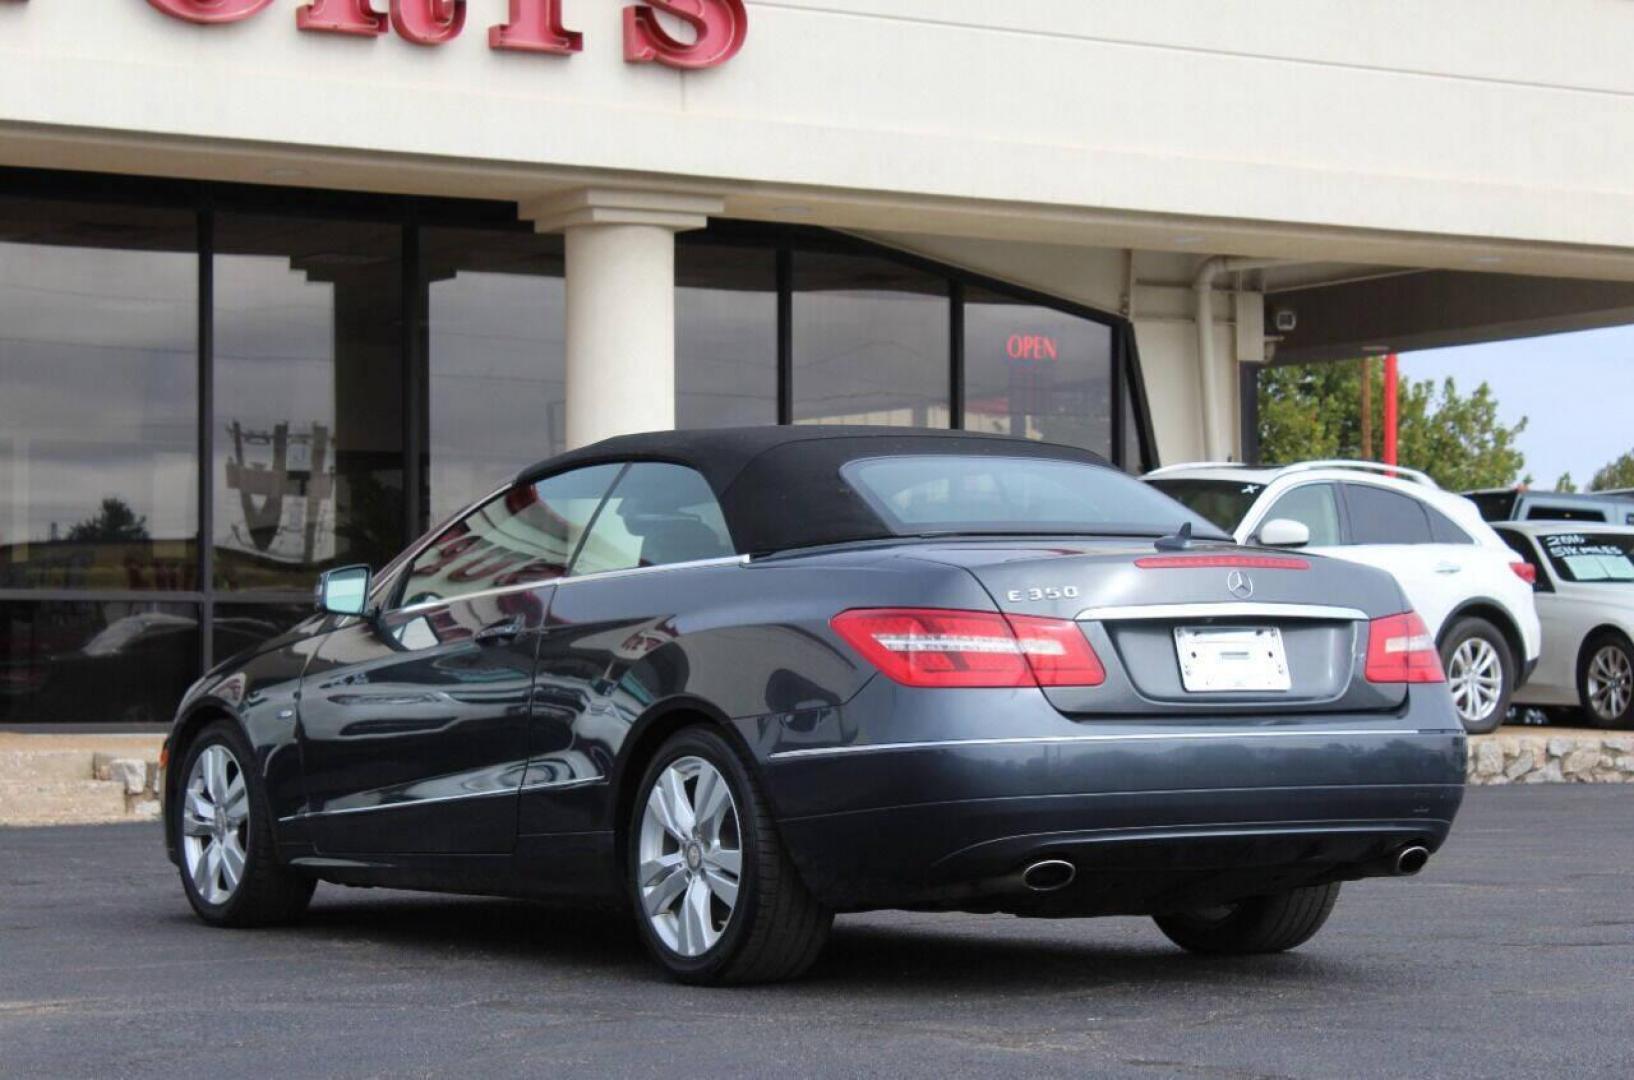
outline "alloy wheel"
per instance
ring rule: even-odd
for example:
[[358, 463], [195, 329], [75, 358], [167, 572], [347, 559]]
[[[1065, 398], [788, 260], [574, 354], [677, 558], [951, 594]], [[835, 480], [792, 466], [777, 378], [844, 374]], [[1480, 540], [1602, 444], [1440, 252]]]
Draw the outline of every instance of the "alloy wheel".
[[182, 845], [187, 872], [199, 897], [213, 906], [227, 903], [236, 893], [245, 874], [250, 808], [248, 785], [241, 764], [226, 745], [216, 744], [206, 747], [195, 760], [186, 783], [181, 813]]
[[1605, 645], [1594, 654], [1588, 666], [1587, 684], [1589, 705], [1600, 719], [1610, 722], [1621, 719], [1634, 697], [1634, 665], [1625, 651], [1617, 645]]
[[637, 879], [643, 912], [660, 941], [673, 952], [690, 959], [703, 955], [721, 939], [737, 907], [742, 869], [742, 845], [737, 806], [725, 776], [705, 759], [688, 755], [669, 764], [653, 783], [642, 817], [638, 848]]
[[1467, 724], [1479, 724], [1489, 719], [1501, 700], [1503, 685], [1502, 662], [1496, 648], [1482, 637], [1470, 637], [1458, 645], [1448, 666], [1447, 676], [1455, 707], [1461, 719]]

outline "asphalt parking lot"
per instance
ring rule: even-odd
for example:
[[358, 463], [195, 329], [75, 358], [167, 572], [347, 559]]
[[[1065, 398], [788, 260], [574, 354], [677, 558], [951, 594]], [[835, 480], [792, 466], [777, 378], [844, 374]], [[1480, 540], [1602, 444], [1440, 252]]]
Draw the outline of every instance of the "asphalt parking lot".
[[1420, 878], [1349, 885], [1326, 931], [1297, 953], [1269, 958], [1201, 961], [1174, 950], [1145, 919], [1039, 922], [996, 916], [877, 914], [841, 918], [828, 954], [805, 982], [770, 988], [701, 991], [669, 984], [646, 961], [625, 921], [606, 913], [564, 913], [519, 903], [320, 887], [308, 922], [291, 930], [212, 931], [192, 919], [153, 825], [0, 830], [0, 1074], [19, 1077], [192, 1075], [361, 1076], [501, 1075], [692, 1076], [826, 1075], [959, 1076], [1086, 1074], [1128, 1077], [1634, 1075], [1634, 786], [1533, 786], [1471, 791], [1451, 844]]

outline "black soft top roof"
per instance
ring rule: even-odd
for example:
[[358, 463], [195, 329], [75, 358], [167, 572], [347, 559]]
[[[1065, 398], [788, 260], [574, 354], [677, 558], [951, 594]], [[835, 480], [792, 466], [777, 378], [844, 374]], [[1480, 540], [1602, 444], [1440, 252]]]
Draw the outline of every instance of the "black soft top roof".
[[518, 482], [530, 482], [571, 467], [622, 461], [659, 461], [688, 466], [702, 474], [718, 498], [738, 552], [756, 554], [832, 543], [892, 537], [893, 531], [841, 477], [840, 468], [852, 460], [893, 455], [951, 454], [1029, 457], [1110, 467], [1103, 457], [1086, 450], [1010, 437], [966, 432], [870, 426], [765, 426], [635, 434], [611, 438], [536, 464], [518, 474]]

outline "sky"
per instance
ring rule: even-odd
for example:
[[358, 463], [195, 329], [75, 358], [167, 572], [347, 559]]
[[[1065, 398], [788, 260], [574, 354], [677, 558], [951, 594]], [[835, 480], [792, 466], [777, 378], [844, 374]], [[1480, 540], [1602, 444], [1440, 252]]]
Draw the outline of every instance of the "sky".
[[1490, 384], [1503, 422], [1511, 425], [1526, 416], [1529, 424], [1518, 440], [1535, 487], [1548, 490], [1562, 473], [1569, 471], [1579, 487], [1585, 489], [1596, 470], [1634, 447], [1634, 325], [1401, 354], [1400, 367], [1403, 378], [1442, 380], [1451, 376], [1464, 394], [1484, 381]]

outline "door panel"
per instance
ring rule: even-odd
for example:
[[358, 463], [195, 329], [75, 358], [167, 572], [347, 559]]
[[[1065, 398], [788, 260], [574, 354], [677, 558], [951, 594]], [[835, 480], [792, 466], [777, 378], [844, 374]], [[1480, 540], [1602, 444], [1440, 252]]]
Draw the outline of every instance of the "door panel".
[[579, 542], [623, 466], [607, 465], [577, 469], [508, 489], [451, 525], [415, 556], [388, 591], [387, 612], [336, 631], [317, 654], [302, 685], [303, 762], [319, 848], [329, 852], [424, 853], [504, 853], [514, 849], [518, 797], [531, 749], [565, 745], [570, 727], [534, 710], [534, 661], [554, 581], [566, 573]]
[[510, 851], [515, 839], [516, 798], [526, 764], [532, 679], [538, 637], [551, 586], [450, 601], [360, 621], [334, 632], [315, 655], [304, 680], [301, 708], [304, 764], [310, 810], [316, 815], [314, 832], [320, 851], [359, 853], [500, 853]]

